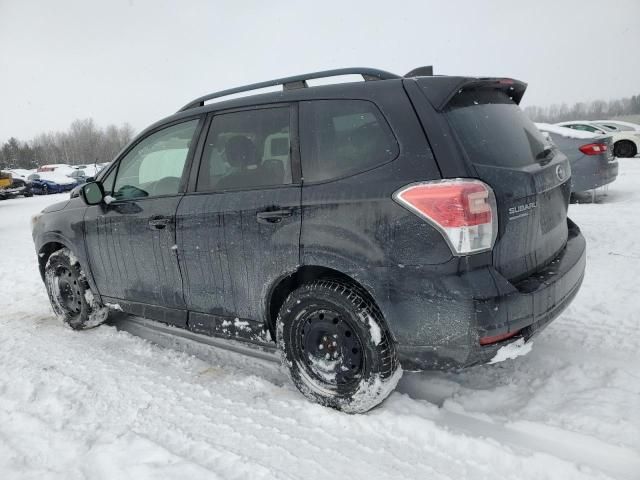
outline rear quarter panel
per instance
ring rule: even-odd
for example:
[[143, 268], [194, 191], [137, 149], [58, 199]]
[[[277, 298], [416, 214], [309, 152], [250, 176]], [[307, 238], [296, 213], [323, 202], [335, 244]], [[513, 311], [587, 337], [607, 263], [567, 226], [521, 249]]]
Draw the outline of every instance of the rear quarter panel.
[[407, 267], [414, 265], [424, 266], [426, 270], [430, 267], [452, 262], [452, 254], [441, 234], [421, 218], [397, 204], [392, 198], [394, 192], [407, 184], [419, 181], [440, 179], [440, 173], [419, 122], [400, 82], [396, 82], [396, 89], [381, 95], [353, 97], [373, 101], [386, 118], [398, 142], [399, 154], [395, 160], [364, 172], [335, 180], [314, 184], [304, 183], [302, 192], [301, 264], [327, 267], [344, 273], [358, 281], [374, 297], [394, 333], [403, 330], [395, 322], [402, 322], [394, 309], [398, 277], [403, 275]]

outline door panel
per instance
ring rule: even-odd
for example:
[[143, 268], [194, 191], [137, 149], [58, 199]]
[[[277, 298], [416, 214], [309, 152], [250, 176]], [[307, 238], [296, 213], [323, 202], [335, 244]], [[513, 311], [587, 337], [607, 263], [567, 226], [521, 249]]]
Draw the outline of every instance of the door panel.
[[[178, 266], [175, 246], [175, 213], [180, 197], [172, 197], [143, 199], [89, 207], [85, 215], [85, 238], [93, 275], [100, 294], [109, 297], [172, 308], [185, 308], [182, 292], [182, 281]], [[161, 227], [154, 225], [160, 219], [164, 219], [166, 223]]]
[[123, 156], [103, 179], [107, 202], [87, 208], [84, 221], [85, 239], [90, 264], [97, 288], [102, 296], [118, 300], [122, 309], [131, 313], [147, 315], [155, 319], [186, 327], [186, 314], [181, 273], [178, 265], [175, 214], [180, 200], [190, 161], [194, 154], [197, 136], [202, 122], [199, 117], [175, 123], [158, 129], [143, 137]]
[[299, 243], [301, 224], [301, 194], [297, 139], [297, 111], [292, 105], [272, 105], [213, 115], [203, 148], [202, 159], [192, 186], [196, 191], [185, 195], [177, 210], [177, 240], [186, 304], [189, 311], [189, 328], [195, 331], [253, 341], [266, 341], [263, 329], [266, 296], [270, 287], [283, 276], [295, 270], [299, 264]]
[[[185, 196], [179, 206], [177, 214], [177, 242], [179, 246], [180, 263], [185, 284], [185, 298], [188, 310], [227, 317], [263, 322], [265, 290], [286, 272], [294, 271], [299, 263], [300, 209], [300, 186], [293, 185], [269, 189]], [[287, 210], [282, 214], [262, 222], [259, 216], [263, 211]]]

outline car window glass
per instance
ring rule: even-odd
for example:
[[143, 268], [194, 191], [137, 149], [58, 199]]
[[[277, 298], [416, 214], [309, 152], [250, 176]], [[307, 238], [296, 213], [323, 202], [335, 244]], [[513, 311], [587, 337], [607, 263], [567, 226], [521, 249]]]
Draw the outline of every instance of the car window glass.
[[[119, 200], [125, 199], [177, 194], [188, 153], [199, 120], [192, 120], [168, 127], [149, 136], [140, 142], [121, 160], [112, 192], [112, 196]], [[105, 184], [105, 192], [110, 190]]]
[[475, 164], [512, 168], [518, 168], [532, 164], [547, 156], [545, 149], [548, 143], [537, 128], [509, 95], [499, 90], [485, 89], [470, 89], [459, 93], [449, 103], [445, 112], [446, 117], [456, 134], [470, 161]]
[[289, 107], [277, 107], [242, 111], [217, 115], [213, 118], [206, 140], [196, 188], [197, 191], [209, 191], [235, 189], [248, 189], [266, 186], [292, 184], [290, 153], [290, 114]]
[[360, 100], [318, 100], [301, 102], [301, 149], [303, 176], [306, 181], [321, 181], [361, 172], [394, 159], [398, 153], [398, 145], [386, 121], [376, 106], [371, 102]]
[[108, 174], [105, 178], [102, 179], [103, 188], [104, 188], [105, 195], [112, 195], [113, 191], [114, 181], [116, 176], [117, 168], [113, 168]]

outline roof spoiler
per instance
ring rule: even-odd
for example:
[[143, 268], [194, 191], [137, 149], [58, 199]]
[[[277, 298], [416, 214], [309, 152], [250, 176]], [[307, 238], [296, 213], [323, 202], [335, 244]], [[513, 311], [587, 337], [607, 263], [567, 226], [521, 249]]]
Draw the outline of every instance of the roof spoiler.
[[423, 76], [433, 76], [433, 66], [422, 66], [411, 70], [411, 71], [404, 75], [405, 78]]
[[503, 90], [516, 104], [519, 104], [527, 88], [527, 84], [521, 81], [509, 78], [481, 78], [446, 76], [436, 76], [428, 78], [415, 79], [424, 94], [437, 111], [442, 111], [455, 96], [465, 91], [491, 89]]

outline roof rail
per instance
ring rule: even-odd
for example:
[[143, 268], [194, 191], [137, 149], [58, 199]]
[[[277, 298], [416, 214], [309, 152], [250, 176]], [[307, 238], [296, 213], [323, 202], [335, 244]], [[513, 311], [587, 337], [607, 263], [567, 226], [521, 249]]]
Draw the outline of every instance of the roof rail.
[[203, 106], [206, 101], [243, 92], [255, 90], [268, 87], [282, 85], [284, 90], [288, 90], [308, 87], [306, 80], [332, 77], [346, 75], [361, 75], [364, 81], [396, 79], [401, 77], [392, 73], [381, 70], [369, 68], [343, 68], [323, 71], [281, 78], [234, 88], [221, 91], [202, 96], [190, 102], [181, 108], [179, 112], [198, 107]]

